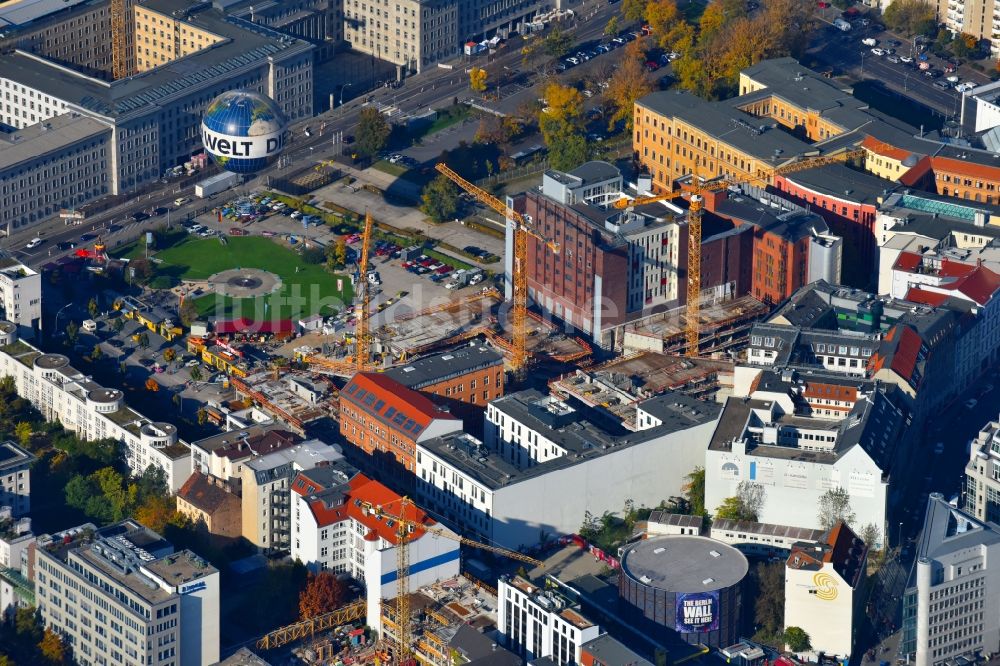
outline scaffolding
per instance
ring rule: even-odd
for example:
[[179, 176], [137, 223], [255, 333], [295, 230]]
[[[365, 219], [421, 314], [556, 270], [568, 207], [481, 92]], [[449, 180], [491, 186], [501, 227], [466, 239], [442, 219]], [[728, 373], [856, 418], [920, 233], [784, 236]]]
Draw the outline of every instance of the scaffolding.
[[273, 649], [299, 639], [314, 636], [316, 632], [332, 629], [365, 617], [367, 609], [367, 602], [363, 600], [348, 605], [331, 612], [286, 626], [266, 634], [257, 641], [257, 648], [263, 650]]

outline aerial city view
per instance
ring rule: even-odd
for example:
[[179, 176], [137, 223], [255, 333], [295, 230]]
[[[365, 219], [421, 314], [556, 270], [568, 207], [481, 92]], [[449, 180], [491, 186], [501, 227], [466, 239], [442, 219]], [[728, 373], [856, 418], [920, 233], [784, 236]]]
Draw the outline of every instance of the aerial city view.
[[1000, 0], [0, 0], [0, 666], [806, 666], [1000, 666]]

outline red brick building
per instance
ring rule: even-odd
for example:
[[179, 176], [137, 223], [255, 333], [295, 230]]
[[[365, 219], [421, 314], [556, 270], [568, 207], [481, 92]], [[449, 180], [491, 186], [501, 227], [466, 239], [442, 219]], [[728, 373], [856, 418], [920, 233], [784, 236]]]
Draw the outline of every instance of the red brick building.
[[406, 364], [388, 369], [384, 374], [409, 388], [453, 401], [482, 406], [504, 394], [504, 361], [502, 355], [480, 342], [450, 351], [424, 357]]
[[877, 275], [878, 249], [874, 230], [878, 207], [883, 197], [897, 185], [890, 181], [837, 164], [775, 176], [774, 187], [793, 202], [808, 207], [826, 220], [832, 233], [844, 239], [843, 283], [864, 288], [872, 284]]
[[382, 373], [357, 373], [340, 393], [340, 433], [347, 442], [372, 457], [375, 467], [391, 473], [413, 472], [415, 465], [416, 443], [462, 429], [462, 422], [451, 414], [445, 406], [437, 404], [421, 393], [409, 388]]

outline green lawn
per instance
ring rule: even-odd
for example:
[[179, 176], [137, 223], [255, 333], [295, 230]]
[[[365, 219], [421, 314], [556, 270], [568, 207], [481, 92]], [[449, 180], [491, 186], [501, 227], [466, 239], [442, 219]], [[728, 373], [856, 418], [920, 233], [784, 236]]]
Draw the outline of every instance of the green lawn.
[[327, 314], [351, 301], [352, 293], [349, 277], [330, 274], [323, 265], [305, 263], [295, 251], [263, 237], [228, 237], [224, 246], [217, 238], [199, 239], [188, 237], [171, 247], [157, 253], [155, 258], [162, 262], [156, 266], [157, 275], [167, 275], [177, 279], [201, 280], [223, 270], [241, 267], [259, 268], [276, 274], [281, 277], [283, 284], [279, 291], [260, 299], [229, 299], [210, 294], [194, 301], [203, 316], [213, 315], [218, 317], [241, 316], [258, 320], [271, 317], [284, 318], [305, 316], [319, 312]]
[[371, 166], [375, 169], [394, 176], [401, 176], [409, 170], [409, 168], [405, 166], [391, 163], [386, 160], [378, 160]]

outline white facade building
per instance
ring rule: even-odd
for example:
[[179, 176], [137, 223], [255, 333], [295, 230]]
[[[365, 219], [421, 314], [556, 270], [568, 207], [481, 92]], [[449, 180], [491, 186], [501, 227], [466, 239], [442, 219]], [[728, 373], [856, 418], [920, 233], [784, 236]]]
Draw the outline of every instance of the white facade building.
[[1000, 652], [1000, 572], [996, 563], [1000, 555], [1000, 531], [996, 524], [981, 521], [949, 504], [939, 492], [929, 495], [922, 532], [917, 544], [914, 585], [904, 594], [903, 637], [900, 652], [918, 666], [932, 666], [948, 662], [960, 656], [975, 658]]
[[448, 536], [422, 532], [418, 529], [409, 535], [409, 568], [408, 584], [411, 591], [459, 574], [460, 554], [458, 536], [446, 528], [435, 524], [422, 510], [411, 502], [402, 503], [401, 497], [380, 483], [359, 473], [349, 478], [335, 467], [323, 466], [300, 472], [292, 482], [292, 504], [291, 557], [305, 564], [311, 569], [347, 573], [366, 586], [367, 624], [381, 632], [381, 601], [397, 597], [397, 515], [420, 525], [433, 526]]
[[796, 626], [804, 630], [810, 637], [812, 652], [849, 660], [856, 642], [856, 632], [863, 617], [862, 607], [867, 551], [866, 544], [842, 521], [832, 528], [820, 544], [795, 544], [785, 563], [785, 600], [784, 627]]
[[5, 321], [15, 325], [19, 336], [30, 338], [41, 328], [41, 278], [38, 272], [23, 264], [11, 259], [0, 259], [0, 315]]
[[965, 469], [965, 487], [964, 510], [971, 514], [978, 520], [1000, 524], [1000, 419], [988, 423], [981, 429], [976, 438], [970, 442], [969, 459]]
[[729, 397], [706, 455], [705, 506], [711, 512], [736, 493], [738, 484], [744, 480], [764, 486], [765, 500], [758, 517], [761, 522], [814, 529], [818, 527], [817, 503], [828, 489], [846, 489], [859, 525], [874, 524], [884, 536], [887, 518], [889, 475], [907, 414], [898, 404], [897, 392], [860, 380], [852, 382], [835, 377], [810, 377], [801, 381], [794, 374], [780, 378], [770, 372], [761, 374], [755, 388], [747, 397]]
[[87, 441], [105, 438], [115, 439], [124, 443], [126, 460], [133, 474], [141, 475], [151, 464], [163, 470], [169, 491], [176, 492], [192, 472], [190, 447], [178, 439], [176, 427], [170, 423], [152, 421], [127, 407], [121, 390], [104, 388], [70, 365], [67, 357], [57, 354], [45, 354], [20, 339], [10, 326], [3, 327], [0, 321], [0, 376], [11, 376], [15, 379], [18, 395], [32, 403], [48, 421], [58, 421], [68, 430]]
[[208, 666], [219, 661], [220, 604], [218, 570], [189, 550], [174, 552], [173, 546], [155, 533], [131, 520], [92, 531], [92, 524], [39, 539], [34, 573], [38, 610], [45, 625], [63, 636], [73, 651], [74, 661], [82, 666], [105, 664], [145, 664], [149, 666]]
[[498, 581], [498, 597], [497, 628], [505, 647], [529, 662], [546, 656], [559, 666], [581, 663], [581, 645], [598, 637], [601, 633], [600, 627], [582, 615], [569, 589], [562, 586], [556, 579], [548, 578], [554, 585], [543, 590], [521, 577], [509, 578], [505, 576]]
[[30, 512], [30, 469], [35, 457], [12, 442], [0, 442], [0, 512], [9, 513], [11, 518], [25, 516]]
[[[597, 424], [589, 408], [575, 407], [532, 390], [511, 394], [489, 403], [486, 414], [484, 442], [460, 432], [417, 443], [417, 502], [444, 519], [455, 529], [510, 548], [534, 545], [544, 538], [577, 532], [587, 510], [596, 515], [620, 510], [628, 499], [639, 505], [654, 506], [667, 496], [680, 494], [685, 475], [701, 464], [719, 411], [718, 404], [700, 401], [678, 393], [668, 393], [639, 403], [641, 431], [609, 430]], [[553, 497], [561, 497], [559, 502], [548, 501]]]

